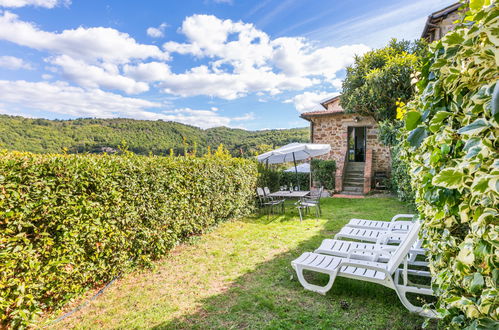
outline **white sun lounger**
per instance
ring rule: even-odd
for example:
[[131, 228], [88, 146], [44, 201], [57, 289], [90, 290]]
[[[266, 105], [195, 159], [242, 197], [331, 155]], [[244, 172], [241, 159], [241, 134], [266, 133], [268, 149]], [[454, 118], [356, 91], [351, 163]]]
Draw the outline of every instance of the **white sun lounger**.
[[[391, 245], [367, 243], [351, 241], [347, 241], [334, 239], [324, 239], [321, 244], [320, 247], [315, 250], [314, 253], [330, 255], [347, 258], [349, 255], [354, 254], [356, 259], [371, 260], [376, 260], [380, 262], [388, 262], [397, 248], [397, 246]], [[413, 266], [420, 266], [427, 267], [429, 262], [423, 261], [416, 261], [417, 255], [425, 255], [425, 250], [418, 247], [418, 240], [413, 246], [409, 252], [411, 256], [409, 259], [409, 264]]]
[[[346, 258], [325, 255], [309, 252], [305, 253], [291, 263], [297, 274], [299, 280], [303, 287], [308, 290], [324, 294], [331, 289], [337, 276], [339, 276], [376, 283], [380, 284], [395, 290], [402, 303], [407, 309], [411, 311], [427, 317], [435, 317], [435, 313], [413, 305], [405, 296], [409, 292], [426, 295], [433, 295], [431, 288], [426, 286], [414, 286], [409, 284], [408, 275], [430, 276], [430, 273], [425, 271], [409, 270], [407, 261], [409, 252], [412, 246], [417, 239], [420, 226], [419, 220], [413, 225], [402, 243], [397, 247], [388, 263], [383, 263], [376, 261], [370, 261], [354, 259], [352, 253]], [[320, 286], [311, 284], [305, 280], [303, 273], [304, 270], [319, 272], [329, 275], [329, 282], [324, 286]], [[404, 264], [403, 269], [399, 269], [400, 263]], [[402, 275], [402, 284], [399, 283]]]
[[384, 221], [361, 219], [357, 219], [355, 218], [350, 220], [346, 225], [346, 226], [359, 228], [381, 230], [393, 230], [408, 231], [413, 223], [413, 221], [400, 221], [397, 219], [407, 219], [407, 218], [411, 219], [415, 218], [413, 214], [398, 214], [393, 217], [390, 221]]
[[407, 236], [407, 231], [385, 230], [379, 230], [360, 228], [345, 226], [333, 237], [336, 239], [340, 239], [344, 238], [367, 242], [382, 244], [397, 244], [401, 242]]

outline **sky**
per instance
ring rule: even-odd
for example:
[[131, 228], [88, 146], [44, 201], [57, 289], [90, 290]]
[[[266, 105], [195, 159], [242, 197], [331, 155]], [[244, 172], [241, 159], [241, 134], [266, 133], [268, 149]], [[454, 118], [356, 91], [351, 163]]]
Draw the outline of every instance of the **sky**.
[[352, 64], [355, 56], [385, 45], [392, 38], [412, 40], [420, 37], [428, 15], [455, 2], [444, 0], [172, 0], [0, 0], [0, 114], [19, 115], [26, 117], [55, 119], [92, 118], [126, 118], [175, 121], [204, 128], [223, 126], [253, 130], [304, 127], [309, 124], [299, 117], [300, 113], [319, 109], [321, 101], [339, 94], [346, 67]]

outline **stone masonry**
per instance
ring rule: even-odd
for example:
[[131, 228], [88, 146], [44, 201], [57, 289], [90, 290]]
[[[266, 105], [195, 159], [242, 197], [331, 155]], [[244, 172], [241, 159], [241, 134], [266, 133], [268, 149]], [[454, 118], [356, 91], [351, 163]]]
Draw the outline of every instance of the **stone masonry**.
[[[344, 113], [343, 109], [338, 105], [340, 98], [334, 98], [321, 104], [327, 109], [325, 110], [303, 113], [302, 117], [310, 122], [311, 128], [311, 143], [325, 143], [331, 145], [331, 150], [329, 154], [321, 156], [322, 159], [335, 159], [337, 168], [336, 177], [336, 190], [341, 191], [347, 149], [348, 127], [366, 127], [366, 154], [372, 149], [372, 163], [369, 162], [371, 157], [365, 160], [370, 164], [365, 164], [372, 176], [376, 172], [385, 172], [389, 174], [391, 170], [391, 160], [389, 148], [381, 144], [378, 139], [378, 127], [374, 119], [370, 117], [365, 117], [354, 114], [350, 114]], [[368, 177], [365, 182], [373, 182], [372, 177]], [[369, 192], [369, 187], [364, 187], [364, 193]]]

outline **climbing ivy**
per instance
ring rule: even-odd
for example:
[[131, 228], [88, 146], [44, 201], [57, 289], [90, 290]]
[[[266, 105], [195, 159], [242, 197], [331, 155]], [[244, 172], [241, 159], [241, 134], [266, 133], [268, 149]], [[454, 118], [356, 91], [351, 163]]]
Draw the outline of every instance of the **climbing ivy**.
[[499, 10], [496, 1], [470, 0], [461, 25], [441, 40], [431, 45], [431, 53], [422, 71], [418, 85], [419, 92], [414, 101], [407, 105], [405, 117], [406, 137], [403, 154], [409, 164], [418, 210], [424, 219], [423, 234], [425, 245], [429, 249], [430, 268], [433, 275], [433, 285], [439, 298], [437, 307], [445, 327], [474, 329], [498, 327], [499, 309], [498, 289], [499, 271], [499, 213], [498, 209], [499, 191], [499, 126], [498, 122], [499, 66]]

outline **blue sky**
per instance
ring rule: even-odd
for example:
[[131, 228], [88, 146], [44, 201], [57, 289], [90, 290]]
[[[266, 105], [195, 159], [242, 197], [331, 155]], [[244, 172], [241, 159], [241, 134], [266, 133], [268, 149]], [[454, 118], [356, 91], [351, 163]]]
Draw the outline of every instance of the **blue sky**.
[[379, 0], [374, 1], [322, 0], [264, 0], [260, 1], [226, 0], [128, 0], [0, 0], [0, 113], [40, 118], [61, 119], [84, 117], [112, 118], [119, 117], [154, 120], [172, 120], [205, 128], [217, 126], [239, 127], [251, 130], [270, 128], [306, 127], [308, 123], [298, 117], [300, 112], [318, 110], [318, 102], [339, 93], [346, 66], [352, 64], [354, 56], [384, 45], [392, 37], [411, 40], [419, 37], [428, 14], [455, 2], [447, 0]]

